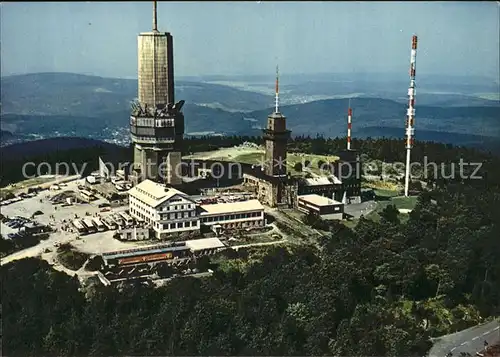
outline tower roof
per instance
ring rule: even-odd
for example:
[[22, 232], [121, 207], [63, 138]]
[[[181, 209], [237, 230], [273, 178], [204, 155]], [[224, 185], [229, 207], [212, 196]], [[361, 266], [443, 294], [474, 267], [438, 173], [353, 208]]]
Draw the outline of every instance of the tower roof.
[[282, 113], [278, 112], [274, 112], [270, 114], [269, 114], [268, 118], [279, 119], [286, 119], [286, 115], [285, 117]]

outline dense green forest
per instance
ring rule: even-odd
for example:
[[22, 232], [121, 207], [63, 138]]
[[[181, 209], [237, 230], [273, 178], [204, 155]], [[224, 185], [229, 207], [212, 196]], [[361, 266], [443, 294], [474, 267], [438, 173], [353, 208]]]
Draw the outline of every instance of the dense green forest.
[[[122, 287], [87, 286], [81, 289], [77, 279], [52, 269], [46, 262], [31, 258], [1, 266], [2, 287], [3, 353], [10, 356], [51, 355], [271, 355], [423, 356], [431, 345], [430, 338], [472, 326], [486, 318], [500, 315], [500, 220], [499, 159], [488, 154], [439, 144], [418, 143], [414, 153], [416, 158], [425, 154], [439, 162], [464, 161], [483, 162], [483, 180], [440, 181], [432, 190], [421, 194], [415, 208], [403, 222], [395, 208], [389, 205], [381, 214], [377, 222], [361, 218], [353, 230], [340, 223], [328, 225], [329, 233], [315, 246], [288, 246], [223, 252], [213, 275], [207, 278], [180, 278], [161, 288], [132, 285]], [[354, 146], [371, 157], [400, 161], [402, 142], [389, 140], [355, 142]], [[313, 151], [315, 145], [334, 151], [344, 146], [341, 139], [332, 140], [297, 138], [290, 145], [298, 150]], [[190, 142], [193, 151], [207, 150], [200, 138]], [[227, 146], [236, 145], [245, 138], [225, 138]]]
[[397, 212], [390, 207], [381, 213], [380, 223], [361, 219], [354, 231], [340, 224], [331, 228], [331, 234], [322, 241], [320, 251], [310, 247], [277, 248], [232, 252], [234, 260], [222, 261], [212, 278], [180, 278], [165, 287], [155, 289], [142, 286], [129, 286], [122, 290], [99, 286], [80, 291], [77, 279], [52, 270], [47, 263], [32, 258], [2, 266], [3, 349], [6, 355], [311, 355], [422, 356], [431, 345], [428, 338], [461, 329], [479, 322], [482, 317], [500, 314], [500, 257], [498, 192], [490, 192], [460, 184], [452, 184], [443, 189], [423, 194], [407, 222], [400, 224]]

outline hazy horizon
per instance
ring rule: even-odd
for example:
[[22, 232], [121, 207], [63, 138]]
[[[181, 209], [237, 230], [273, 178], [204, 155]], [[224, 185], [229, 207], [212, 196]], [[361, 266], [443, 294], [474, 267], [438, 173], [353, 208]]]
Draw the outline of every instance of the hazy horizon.
[[[407, 78], [411, 37], [415, 32], [419, 37], [417, 60], [417, 76], [447, 76], [480, 77], [499, 81], [499, 4], [492, 2], [259, 2], [240, 2], [242, 3], [158, 2], [158, 30], [171, 32], [174, 38], [174, 62], [176, 77], [237, 76], [259, 76], [272, 74], [278, 62], [283, 75], [388, 73]], [[112, 78], [137, 79], [137, 34], [151, 30], [152, 2], [5, 3], [1, 5], [1, 76], [46, 72], [64, 72]]]

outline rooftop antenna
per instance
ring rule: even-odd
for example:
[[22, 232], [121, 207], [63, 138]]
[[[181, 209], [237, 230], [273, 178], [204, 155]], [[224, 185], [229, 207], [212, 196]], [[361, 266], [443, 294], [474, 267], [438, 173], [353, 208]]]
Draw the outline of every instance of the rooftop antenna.
[[279, 68], [277, 64], [276, 69], [276, 74], [275, 93], [275, 113], [279, 113]]
[[352, 109], [350, 104], [351, 100], [349, 97], [348, 111], [348, 115], [347, 120], [348, 118], [347, 131], [347, 150], [351, 150], [351, 137], [352, 119]]
[[157, 26], [157, 1], [153, 1], [153, 31], [156, 32], [158, 31]]
[[414, 121], [415, 111], [414, 107], [415, 101], [415, 93], [416, 95], [415, 86], [416, 58], [417, 48], [417, 36], [413, 35], [412, 39], [412, 43], [410, 61], [410, 85], [408, 91], [409, 101], [407, 113], [406, 126], [406, 147], [407, 153], [406, 157], [405, 178], [405, 184], [404, 195], [407, 197], [409, 193], [410, 167], [410, 163], [411, 149], [414, 143]]

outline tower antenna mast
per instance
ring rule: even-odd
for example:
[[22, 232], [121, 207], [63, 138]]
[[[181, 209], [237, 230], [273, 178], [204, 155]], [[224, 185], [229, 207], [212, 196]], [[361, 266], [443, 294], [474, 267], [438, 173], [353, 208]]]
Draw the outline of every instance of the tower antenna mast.
[[352, 119], [352, 109], [350, 104], [351, 100], [349, 97], [348, 114], [347, 133], [347, 150], [351, 150], [351, 137]]
[[404, 195], [407, 197], [409, 193], [410, 168], [411, 150], [414, 143], [414, 123], [415, 111], [414, 107], [415, 103], [415, 84], [416, 64], [417, 42], [417, 36], [413, 35], [412, 39], [412, 43], [410, 61], [410, 85], [408, 91], [409, 101], [407, 113], [406, 126], [406, 156], [405, 179], [405, 184]]
[[153, 31], [158, 31], [157, 26], [157, 1], [153, 1]]
[[277, 64], [276, 69], [276, 74], [275, 93], [275, 112], [278, 113], [279, 113], [279, 68]]

